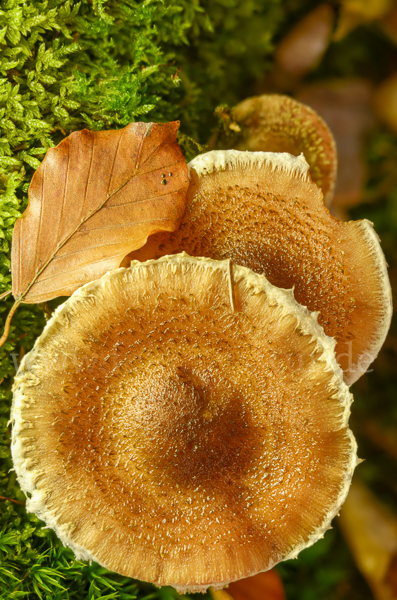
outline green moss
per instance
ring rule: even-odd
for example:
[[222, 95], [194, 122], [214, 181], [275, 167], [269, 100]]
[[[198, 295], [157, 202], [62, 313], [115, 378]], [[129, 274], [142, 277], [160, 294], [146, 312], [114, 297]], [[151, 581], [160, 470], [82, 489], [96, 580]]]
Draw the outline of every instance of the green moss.
[[[0, 293], [10, 287], [10, 247], [14, 223], [27, 206], [27, 190], [33, 173], [48, 150], [70, 132], [87, 126], [93, 129], [116, 128], [135, 120], [165, 121], [181, 119], [180, 142], [188, 159], [204, 149], [218, 118], [227, 128], [228, 108], [258, 89], [265, 89], [263, 83], [267, 70], [274, 68], [271, 60], [272, 44], [302, 16], [319, 3], [314, 0], [112, 0], [72, 1], [2, 0], [0, 16]], [[13, 598], [75, 600], [98, 598], [173, 600], [179, 596], [171, 589], [155, 587], [110, 573], [99, 566], [79, 562], [35, 516], [26, 514], [24, 506], [0, 499], [0, 599], [9, 600]], [[395, 345], [390, 341], [374, 366], [374, 370], [355, 384], [352, 426], [359, 440], [360, 455], [368, 459], [360, 468], [364, 480], [386, 501], [396, 504], [393, 473], [397, 472], [396, 461], [369, 444], [360, 426], [368, 419], [387, 427], [396, 417]], [[337, 529], [299, 557], [279, 566], [289, 600], [368, 598], [372, 597]], [[370, 217], [382, 239], [394, 286], [396, 282], [397, 248], [397, 139], [389, 132], [379, 127], [369, 138], [365, 149], [369, 176], [364, 198], [368, 203], [355, 209], [352, 218]], [[22, 502], [24, 497], [17, 484], [10, 456], [10, 430], [8, 424], [11, 396], [11, 384], [17, 358], [30, 349], [45, 323], [41, 308], [24, 304], [15, 315], [8, 341], [0, 350], [0, 379], [5, 379], [0, 390], [0, 495]], [[336, 76], [366, 76], [376, 82], [394, 69], [396, 52], [374, 25], [357, 29], [342, 42], [331, 45], [318, 69], [306, 78], [310, 81]], [[1, 323], [13, 301], [0, 302]], [[396, 336], [396, 323], [392, 323], [392, 341]], [[224, 104], [215, 117], [213, 109]]]

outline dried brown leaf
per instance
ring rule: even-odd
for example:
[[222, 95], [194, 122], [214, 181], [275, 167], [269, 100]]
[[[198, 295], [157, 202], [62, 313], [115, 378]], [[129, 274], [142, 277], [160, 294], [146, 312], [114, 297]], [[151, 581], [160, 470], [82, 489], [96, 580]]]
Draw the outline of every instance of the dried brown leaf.
[[165, 124], [133, 123], [123, 129], [97, 132], [85, 130], [72, 133], [55, 148], [49, 150], [43, 162], [34, 175], [29, 190], [29, 207], [16, 223], [13, 236], [12, 255], [13, 294], [17, 302], [33, 303], [42, 302], [58, 296], [71, 294], [84, 283], [98, 278], [108, 271], [118, 267], [127, 253], [144, 245], [149, 235], [161, 231], [174, 231], [178, 226], [185, 210], [186, 196], [189, 181], [184, 157], [176, 141], [178, 121]]
[[397, 581], [395, 573], [397, 561], [397, 518], [361, 483], [355, 478], [344, 504], [338, 521], [345, 539], [351, 550], [357, 566], [369, 584], [376, 600], [397, 600]]
[[252, 577], [234, 582], [229, 586], [228, 590], [234, 599], [235, 600], [257, 600], [261, 599], [272, 600], [285, 600], [285, 595], [283, 585], [280, 577], [274, 569], [266, 572], [258, 574]]
[[339, 17], [334, 37], [334, 41], [339, 41], [345, 37], [359, 25], [366, 24], [384, 18], [393, 6], [394, 0], [341, 0], [341, 7], [339, 13]]

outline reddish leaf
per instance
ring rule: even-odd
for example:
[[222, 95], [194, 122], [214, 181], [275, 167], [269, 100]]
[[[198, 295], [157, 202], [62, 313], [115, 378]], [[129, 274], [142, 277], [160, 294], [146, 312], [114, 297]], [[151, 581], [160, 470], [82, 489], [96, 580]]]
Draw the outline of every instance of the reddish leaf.
[[178, 227], [185, 209], [187, 188], [189, 182], [185, 160], [176, 140], [178, 121], [166, 124], [134, 123], [121, 130], [96, 132], [85, 130], [71, 134], [56, 147], [48, 151], [44, 161], [34, 175], [29, 191], [29, 205], [23, 216], [17, 222], [14, 230], [12, 253], [13, 294], [18, 302], [34, 303], [42, 302], [61, 295], [70, 295], [84, 283], [98, 278], [109, 270], [117, 268], [127, 253], [144, 245], [149, 235], [161, 231], [174, 231]]
[[229, 585], [228, 591], [235, 600], [285, 600], [285, 595], [282, 582], [279, 576], [275, 570], [264, 572], [249, 578], [237, 581]]

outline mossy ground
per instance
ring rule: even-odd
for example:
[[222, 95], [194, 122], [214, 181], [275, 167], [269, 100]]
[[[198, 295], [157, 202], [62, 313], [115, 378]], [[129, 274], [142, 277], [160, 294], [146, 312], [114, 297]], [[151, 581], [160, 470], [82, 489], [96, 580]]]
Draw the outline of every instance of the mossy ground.
[[[14, 222], [26, 208], [28, 183], [47, 150], [72, 131], [86, 126], [93, 129], [117, 128], [135, 120], [167, 121], [181, 119], [180, 141], [188, 160], [202, 150], [217, 123], [214, 108], [222, 104], [232, 105], [261, 88], [266, 73], [274, 69], [273, 50], [284, 31], [318, 2], [295, 0], [153, 0], [64, 1], [60, 0], [3, 0], [0, 13], [0, 119], [0, 293], [10, 287], [10, 246]], [[49, 598], [59, 600], [157, 598], [168, 600], [179, 596], [169, 587], [159, 590], [78, 561], [34, 515], [27, 515], [23, 505], [0, 499], [0, 598]], [[361, 476], [384, 501], [395, 507], [397, 490], [391, 483], [397, 473], [397, 462], [371, 442], [364, 433], [364, 423], [370, 419], [387, 428], [397, 418], [396, 327], [394, 322], [389, 339], [373, 369], [356, 384], [352, 426], [360, 445], [360, 455], [368, 460], [360, 469]], [[372, 597], [336, 527], [323, 540], [279, 568], [289, 600], [333, 599], [366, 600]], [[397, 138], [380, 124], [368, 135], [365, 152], [370, 171], [363, 203], [351, 212], [353, 218], [365, 217], [373, 220], [388, 259], [393, 285], [397, 280], [397, 183], [389, 173], [397, 172]], [[24, 304], [14, 318], [9, 339], [0, 350], [0, 461], [0, 495], [23, 503], [24, 499], [11, 469], [9, 415], [12, 379], [19, 356], [30, 349], [45, 322], [43, 308]], [[376, 83], [390, 72], [395, 49], [373, 25], [358, 28], [339, 44], [332, 44], [317, 70], [306, 79], [310, 81], [337, 76], [364, 76]], [[3, 321], [11, 304], [10, 300], [0, 303]]]

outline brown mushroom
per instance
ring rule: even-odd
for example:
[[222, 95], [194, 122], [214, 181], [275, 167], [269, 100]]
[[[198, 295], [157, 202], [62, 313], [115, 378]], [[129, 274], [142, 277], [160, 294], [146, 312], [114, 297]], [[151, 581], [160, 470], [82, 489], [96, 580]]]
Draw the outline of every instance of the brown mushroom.
[[326, 123], [312, 108], [288, 96], [276, 94], [267, 94], [259, 96], [248, 98], [240, 103], [233, 111], [233, 122], [240, 127], [241, 133], [234, 147], [239, 150], [281, 152], [287, 152], [293, 155], [298, 155], [303, 153], [310, 166], [310, 171], [313, 181], [322, 189], [324, 196], [324, 201], [328, 206], [332, 199], [335, 183], [337, 164], [337, 156], [335, 142], [332, 134]]
[[366, 220], [345, 223], [332, 217], [324, 205], [321, 191], [310, 179], [305, 159], [284, 153], [244, 152], [230, 151], [213, 151], [196, 157], [189, 165], [191, 178], [186, 211], [179, 230], [171, 234], [157, 234], [149, 238], [146, 245], [129, 256], [134, 259], [145, 260], [183, 251], [195, 256], [206, 256], [219, 260], [228, 258], [259, 273], [264, 273], [271, 283], [283, 288], [295, 287], [296, 300], [311, 310], [320, 312], [319, 320], [327, 335], [335, 338], [337, 359], [345, 373], [345, 380], [349, 385], [359, 378], [376, 357], [388, 331], [392, 313], [391, 292], [386, 263], [377, 237], [370, 222]]
[[324, 534], [345, 498], [356, 462], [356, 444], [347, 424], [351, 397], [334, 356], [334, 341], [327, 337], [313, 315], [294, 300], [292, 292], [275, 288], [262, 276], [230, 263], [180, 255], [112, 271], [99, 280], [82, 287], [58, 309], [31, 352], [24, 357], [14, 384], [12, 451], [17, 477], [27, 497], [27, 508], [46, 522], [80, 559], [92, 559], [117, 572], [154, 583], [172, 585], [180, 591], [203, 591], [211, 584], [216, 590], [231, 582], [270, 568], [278, 561], [293, 557]]

